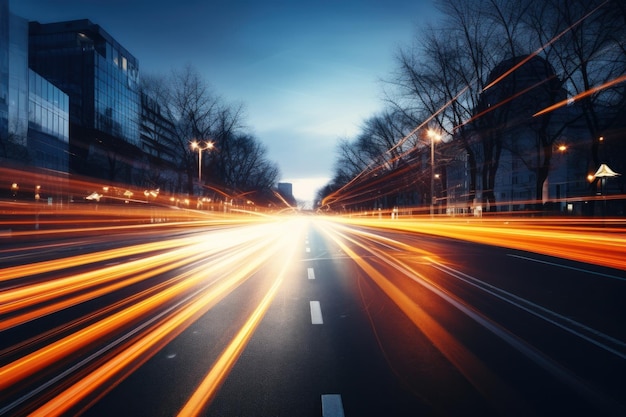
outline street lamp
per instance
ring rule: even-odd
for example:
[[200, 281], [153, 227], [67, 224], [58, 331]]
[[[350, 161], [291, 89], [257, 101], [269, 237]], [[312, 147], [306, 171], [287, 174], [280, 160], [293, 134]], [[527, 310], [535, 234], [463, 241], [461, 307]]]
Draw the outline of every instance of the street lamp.
[[17, 183], [13, 182], [11, 186], [11, 193], [13, 198], [15, 199], [17, 196], [19, 190], [19, 186]]
[[434, 157], [435, 141], [441, 140], [442, 137], [440, 133], [431, 129], [427, 129], [427, 135], [430, 139], [431, 151], [431, 179], [430, 190], [431, 188], [430, 195], [431, 193], [430, 214], [432, 218], [434, 215], [434, 203], [435, 199], [434, 194], [434, 181], [435, 177], [434, 170]]
[[201, 184], [201, 172], [202, 162], [201, 164], [202, 158], [202, 151], [212, 149], [214, 146], [213, 142], [209, 141], [205, 141], [203, 145], [202, 145], [196, 141], [192, 141], [194, 142], [191, 142], [191, 148], [198, 151], [198, 172], [199, 184]]
[[606, 199], [605, 194], [606, 178], [610, 178], [622, 175], [612, 170], [607, 164], [601, 164], [600, 166], [594, 175], [594, 178], [600, 178], [600, 194], [603, 200], [603, 214], [606, 214]]

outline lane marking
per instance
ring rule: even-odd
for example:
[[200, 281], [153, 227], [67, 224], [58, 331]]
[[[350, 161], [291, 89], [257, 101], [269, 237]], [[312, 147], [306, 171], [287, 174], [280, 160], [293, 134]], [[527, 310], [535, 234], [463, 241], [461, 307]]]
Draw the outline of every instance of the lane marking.
[[622, 281], [626, 281], [626, 279], [618, 276], [597, 272], [589, 270], [551, 262], [533, 258], [512, 254], [506, 254], [508, 256], [525, 260], [554, 266], [577, 271], [601, 276]]
[[[626, 353], [617, 350], [626, 347], [626, 343], [558, 313], [486, 282], [440, 263], [433, 261], [432, 266], [437, 269], [493, 296], [550, 323], [599, 347], [618, 356], [623, 359], [626, 359]], [[604, 340], [604, 343], [591, 337], [587, 334], [591, 334]], [[463, 308], [449, 300], [447, 301], [458, 307], [462, 312], [466, 310]], [[613, 343], [615, 347], [608, 346], [606, 343]], [[477, 322], [482, 323], [478, 319], [474, 318]], [[472, 317], [472, 315], [465, 313]], [[484, 323], [483, 326], [487, 327]]]
[[315, 279], [315, 275], [314, 270], [313, 268], [307, 268], [307, 272], [308, 278], [309, 280], [313, 280]]
[[310, 306], [311, 318], [312, 324], [323, 324], [323, 320], [322, 315], [320, 302], [318, 301], [310, 301]]
[[322, 417], [344, 417], [344, 413], [341, 395], [337, 394], [325, 394], [321, 396], [322, 406]]
[[310, 247], [306, 247], [306, 252], [309, 253], [310, 253]]
[[301, 262], [320, 261], [330, 260], [331, 261], [335, 260], [348, 259], [353, 259], [348, 256], [344, 255], [343, 256], [339, 255], [337, 256], [323, 257], [305, 258], [301, 260]]

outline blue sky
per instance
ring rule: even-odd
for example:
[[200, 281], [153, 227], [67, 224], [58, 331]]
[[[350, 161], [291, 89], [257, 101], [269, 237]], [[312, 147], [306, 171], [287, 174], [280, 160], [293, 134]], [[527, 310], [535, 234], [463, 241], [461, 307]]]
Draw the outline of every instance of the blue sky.
[[384, 108], [382, 79], [388, 79], [395, 65], [394, 56], [398, 48], [410, 44], [417, 27], [437, 19], [432, 0], [256, 0], [187, 0], [169, 1], [147, 0], [10, 0], [11, 11], [19, 16], [44, 23], [86, 18], [101, 26], [139, 60], [140, 72], [163, 74], [191, 63], [214, 89], [228, 101], [245, 104], [248, 129], [268, 148], [268, 157], [279, 165], [283, 181], [293, 182], [296, 199], [310, 200], [316, 188], [326, 183], [332, 172], [338, 139], [356, 135], [362, 122]]

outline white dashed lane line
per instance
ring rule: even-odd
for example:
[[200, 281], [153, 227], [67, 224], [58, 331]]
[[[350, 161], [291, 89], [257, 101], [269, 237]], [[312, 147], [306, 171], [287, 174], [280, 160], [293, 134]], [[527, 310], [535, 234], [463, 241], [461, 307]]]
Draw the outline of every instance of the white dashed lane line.
[[319, 301], [310, 301], [310, 305], [311, 319], [312, 324], [323, 324], [323, 320], [322, 315], [321, 306]]
[[337, 394], [326, 394], [321, 396], [322, 404], [322, 417], [344, 417], [344, 413], [341, 395]]
[[[322, 417], [345, 417], [341, 395], [339, 394], [324, 394], [321, 396], [322, 408]], [[311, 323], [315, 325], [319, 325], [323, 324], [323, 320], [320, 302], [318, 301], [310, 301]], [[310, 280], [315, 280], [315, 273], [314, 268], [310, 267], [307, 270], [307, 278]], [[310, 253], [309, 241], [307, 237], [305, 252]]]

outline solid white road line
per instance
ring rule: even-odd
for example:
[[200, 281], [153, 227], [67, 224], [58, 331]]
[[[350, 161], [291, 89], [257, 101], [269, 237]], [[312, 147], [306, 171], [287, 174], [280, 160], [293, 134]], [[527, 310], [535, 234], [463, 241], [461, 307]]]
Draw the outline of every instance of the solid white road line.
[[312, 324], [323, 324], [322, 314], [321, 309], [320, 302], [318, 301], [310, 301], [310, 305], [311, 317]]
[[[447, 274], [467, 283], [512, 305], [552, 324], [595, 345], [626, 360], [626, 352], [623, 352], [623, 348], [626, 347], [626, 343], [576, 321], [524, 298], [499, 288], [477, 278], [454, 269], [446, 265], [433, 261], [432, 266]], [[466, 312], [471, 317], [488, 329], [485, 319]], [[499, 330], [492, 331], [506, 341], [510, 336], [506, 335]], [[455, 306], [456, 301], [449, 299], [442, 295], [442, 297]], [[457, 306], [460, 310], [465, 312], [464, 307]], [[523, 354], [524, 350], [518, 349]]]
[[315, 279], [315, 275], [314, 270], [313, 268], [307, 268], [307, 272], [308, 278], [309, 280], [313, 280]]
[[337, 394], [326, 394], [321, 396], [322, 404], [322, 417], [344, 417], [344, 413], [341, 395]]
[[567, 269], [573, 270], [581, 272], [588, 274], [592, 274], [605, 277], [622, 281], [626, 281], [626, 279], [618, 276], [593, 271], [586, 269], [579, 268], [566, 265], [559, 263], [550, 262], [534, 258], [512, 254], [506, 254], [508, 256], [525, 260], [540, 263], [562, 268]]

